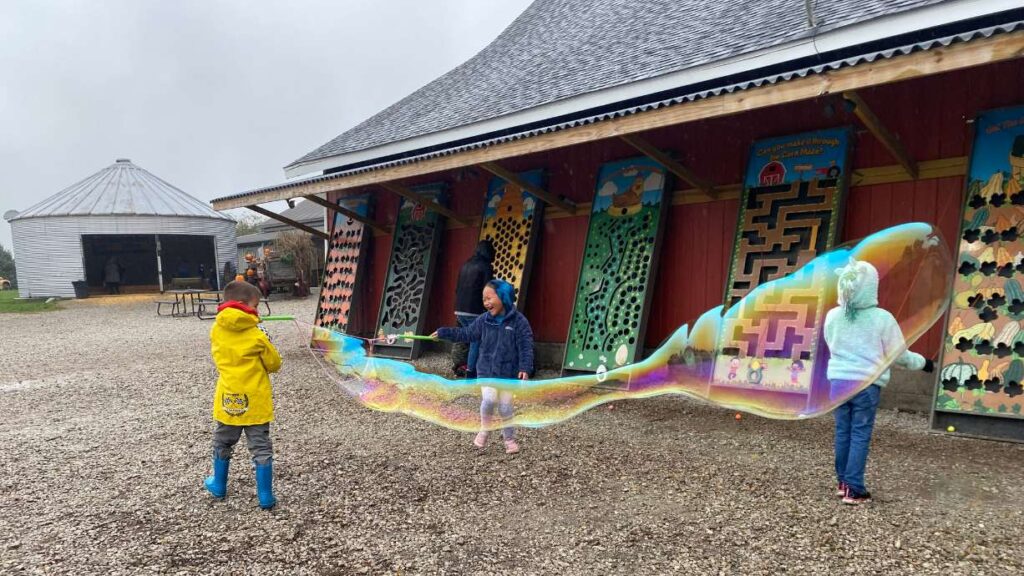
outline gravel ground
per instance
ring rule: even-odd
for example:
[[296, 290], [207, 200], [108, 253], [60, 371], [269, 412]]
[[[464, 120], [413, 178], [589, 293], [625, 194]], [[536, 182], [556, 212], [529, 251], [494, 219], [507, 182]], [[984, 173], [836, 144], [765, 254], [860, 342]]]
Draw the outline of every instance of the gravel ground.
[[[210, 467], [210, 405], [215, 373], [208, 358], [207, 321], [155, 317], [149, 296], [67, 302], [59, 312], [0, 316], [0, 573], [561, 574], [897, 574], [1019, 574], [1024, 572], [1024, 446], [929, 435], [924, 416], [880, 413], [868, 475], [877, 502], [862, 508], [845, 508], [832, 496], [830, 418], [787, 423], [750, 417], [735, 421], [733, 413], [672, 397], [616, 404], [546, 429], [522, 431], [523, 453], [507, 457], [495, 442], [482, 454], [471, 447], [471, 435], [436, 428], [404, 416], [372, 412], [350, 402], [319, 370], [290, 325], [271, 326], [286, 365], [274, 381], [277, 416], [274, 431], [278, 509], [259, 511], [246, 449], [238, 448], [226, 502], [212, 502], [200, 484]], [[312, 318], [314, 300], [276, 303], [274, 311]]]

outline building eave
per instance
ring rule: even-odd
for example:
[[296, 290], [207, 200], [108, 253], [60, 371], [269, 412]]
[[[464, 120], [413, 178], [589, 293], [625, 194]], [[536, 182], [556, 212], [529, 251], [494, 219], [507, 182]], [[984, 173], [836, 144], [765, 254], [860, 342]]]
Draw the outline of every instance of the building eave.
[[849, 25], [842, 22], [826, 23], [797, 40], [680, 71], [571, 97], [507, 115], [339, 155], [308, 161], [295, 161], [284, 168], [287, 179], [330, 171], [438, 147], [450, 143], [478, 139], [556, 118], [560, 118], [690, 86], [694, 86], [756, 70], [765, 70], [792, 62], [809, 59], [850, 48], [973, 19], [981, 18], [1020, 9], [1020, 2], [1015, 0], [954, 0]]
[[[871, 51], [823, 64], [775, 73], [769, 76], [684, 94], [663, 100], [609, 111], [447, 148], [443, 148], [416, 155], [347, 167], [332, 173], [308, 177], [213, 200], [214, 208], [219, 210], [299, 196], [318, 194], [472, 165], [615, 136], [813, 98], [824, 94], [885, 84], [980, 65], [1019, 58], [1024, 54], [1024, 20], [1006, 23], [897, 47]], [[783, 85], [787, 87], [783, 94], [777, 90]]]

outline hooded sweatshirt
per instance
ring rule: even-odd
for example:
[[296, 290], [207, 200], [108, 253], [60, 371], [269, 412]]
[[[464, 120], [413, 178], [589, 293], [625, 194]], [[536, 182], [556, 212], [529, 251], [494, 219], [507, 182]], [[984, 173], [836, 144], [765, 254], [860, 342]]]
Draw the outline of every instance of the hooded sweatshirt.
[[213, 416], [216, 421], [227, 425], [244, 426], [268, 423], [274, 419], [270, 373], [278, 371], [282, 363], [281, 357], [259, 325], [259, 318], [256, 312], [241, 302], [230, 301], [221, 305], [210, 334], [211, 342], [211, 355], [219, 373], [213, 407]]
[[839, 269], [839, 306], [829, 311], [825, 318], [824, 337], [831, 355], [827, 370], [828, 380], [864, 381], [874, 378], [873, 384], [884, 387], [890, 379], [889, 365], [893, 363], [909, 369], [920, 370], [926, 365], [922, 355], [907, 350], [905, 341], [898, 323], [891, 313], [878, 307], [878, 272], [870, 263], [851, 260], [850, 265]]
[[480, 342], [479, 353], [476, 367], [477, 375], [482, 378], [516, 378], [519, 372], [533, 373], [534, 366], [533, 335], [531, 327], [525, 316], [516, 310], [514, 288], [507, 282], [500, 280], [493, 280], [487, 284], [495, 290], [503, 305], [503, 314], [494, 317], [488, 312], [481, 314], [469, 325], [464, 328], [440, 328], [437, 332], [440, 338], [457, 342]]

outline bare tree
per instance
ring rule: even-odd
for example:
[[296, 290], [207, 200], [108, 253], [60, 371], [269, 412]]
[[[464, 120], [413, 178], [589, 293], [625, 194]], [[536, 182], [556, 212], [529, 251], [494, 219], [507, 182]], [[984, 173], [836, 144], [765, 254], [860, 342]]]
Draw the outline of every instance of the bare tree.
[[309, 295], [308, 277], [313, 262], [316, 257], [316, 253], [311, 235], [298, 231], [283, 231], [274, 242], [276, 250], [283, 260], [289, 261], [295, 270], [297, 280], [292, 292], [295, 296], [304, 297]]
[[262, 231], [262, 226], [268, 219], [252, 214], [243, 216], [237, 220], [236, 227], [236, 236], [241, 236], [259, 233]]

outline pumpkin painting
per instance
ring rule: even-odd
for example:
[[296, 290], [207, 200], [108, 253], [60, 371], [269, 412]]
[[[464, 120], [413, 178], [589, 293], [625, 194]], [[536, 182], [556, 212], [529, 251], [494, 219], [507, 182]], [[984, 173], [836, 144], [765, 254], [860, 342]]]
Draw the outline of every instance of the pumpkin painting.
[[957, 362], [949, 364], [941, 370], [940, 376], [943, 381], [954, 381], [961, 384], [965, 382], [972, 376], [978, 373], [977, 368], [973, 365], [964, 361], [961, 357]]
[[953, 295], [943, 343], [943, 359], [934, 406], [937, 412], [967, 413], [989, 417], [1017, 418], [1024, 424], [1024, 201], [1024, 174], [1020, 170], [1024, 165], [1019, 147], [1024, 140], [1024, 105], [1002, 110], [983, 112], [976, 118], [977, 128], [967, 180], [953, 281]]

